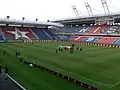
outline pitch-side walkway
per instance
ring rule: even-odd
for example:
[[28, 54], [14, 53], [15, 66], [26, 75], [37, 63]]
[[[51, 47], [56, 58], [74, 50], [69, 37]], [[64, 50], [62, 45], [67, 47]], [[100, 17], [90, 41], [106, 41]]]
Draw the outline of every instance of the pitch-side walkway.
[[8, 77], [6, 81], [3, 76], [0, 74], [0, 90], [20, 90], [20, 88], [15, 85]]

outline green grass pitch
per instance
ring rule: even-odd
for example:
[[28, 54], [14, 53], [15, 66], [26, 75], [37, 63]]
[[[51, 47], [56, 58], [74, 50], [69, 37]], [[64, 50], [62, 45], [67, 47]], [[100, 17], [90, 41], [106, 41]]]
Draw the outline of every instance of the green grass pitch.
[[39, 69], [34, 68], [30, 68], [17, 60], [15, 56], [15, 52], [17, 51], [21, 52], [21, 56], [26, 60], [31, 61], [46, 67], [52, 69], [65, 75], [67, 75], [82, 82], [86, 83], [95, 87], [96, 87], [101, 90], [119, 90], [120, 88], [120, 50], [119, 48], [101, 47], [89, 45], [80, 45], [76, 44], [75, 46], [83, 47], [83, 51], [74, 51], [74, 53], [70, 53], [65, 51], [57, 53], [55, 53], [56, 48], [59, 44], [64, 45], [71, 45], [70, 43], [66, 42], [43, 42], [39, 43], [33, 43], [35, 44], [27, 43], [0, 43], [0, 51], [6, 50], [7, 52], [6, 56], [0, 55], [0, 63], [1, 63], [8, 66], [9, 67], [10, 75], [11, 75], [19, 82], [29, 90], [84, 90], [84, 88], [82, 88], [65, 80], [60, 79], [57, 77], [41, 70]]

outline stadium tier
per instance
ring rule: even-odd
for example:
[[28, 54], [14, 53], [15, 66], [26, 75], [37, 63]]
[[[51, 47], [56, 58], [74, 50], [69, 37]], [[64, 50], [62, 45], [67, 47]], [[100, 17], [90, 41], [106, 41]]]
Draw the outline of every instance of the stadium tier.
[[40, 40], [55, 40], [59, 39], [57, 36], [47, 29], [42, 29], [36, 28], [32, 28], [32, 31], [37, 35]]
[[15, 32], [15, 28], [13, 27], [1, 27], [2, 33], [3, 31], [3, 35], [5, 38], [5, 40], [15, 40], [15, 35], [11, 33]]
[[104, 32], [108, 27], [107, 25], [100, 25], [102, 26], [98, 25], [93, 26], [91, 29], [90, 29], [88, 33], [97, 34]]
[[2, 35], [0, 35], [0, 40], [4, 40]]
[[20, 28], [15, 28], [19, 30], [17, 31], [26, 32], [26, 34], [25, 35], [29, 37], [27, 38], [30, 38], [32, 40], [36, 40], [37, 38], [37, 37], [33, 32], [31, 28], [26, 28], [18, 27]]
[[[64, 33], [64, 34], [68, 34], [72, 35], [71, 37], [68, 35], [65, 36], [61, 35], [59, 35], [60, 39], [63, 40], [69, 40], [75, 42], [85, 42], [92, 43], [107, 44], [116, 45], [120, 45], [119, 40], [120, 38], [119, 37], [115, 37], [115, 36], [119, 36], [120, 30], [120, 26], [118, 25], [95, 25], [91, 26], [78, 26], [68, 27], [64, 27], [60, 29], [58, 29], [59, 31], [57, 34], [60, 33], [61, 30], [61, 34]], [[110, 35], [116, 35], [114, 36], [108, 36]], [[55, 33], [55, 32], [56, 31], [52, 32]], [[81, 36], [82, 35], [84, 36]]]
[[[71, 36], [59, 35], [58, 36], [60, 40], [69, 41], [70, 39], [73, 39]], [[71, 41], [72, 41], [73, 40], [71, 40]]]
[[0, 27], [0, 40], [55, 40], [60, 39], [50, 31], [47, 29], [34, 28], [22, 27]]
[[82, 42], [95, 43], [104, 44], [108, 44], [111, 45], [109, 44], [114, 45], [120, 45], [120, 38], [118, 37], [107, 37], [93, 36], [80, 36], [76, 37], [72, 39], [71, 40], [71, 41], [78, 42]]
[[65, 32], [73, 34], [86, 34], [84, 33], [89, 34], [118, 34], [120, 32], [119, 27], [120, 29], [120, 26], [114, 25], [115, 26], [110, 25], [112, 26], [108, 25], [95, 25], [93, 26], [80, 26], [74, 27], [76, 26], [72, 27], [65, 27], [60, 29], [61, 32]]
[[[33, 28], [25, 27], [0, 27], [0, 40], [68, 40], [76, 42], [87, 42], [92, 43], [107, 44], [120, 45], [120, 38], [118, 37], [108, 37], [106, 36], [106, 38], [104, 35], [115, 35], [119, 35], [120, 29], [119, 31], [120, 27], [119, 25], [96, 25], [92, 26], [82, 26], [66, 27], [60, 28], [56, 30], [49, 29], [45, 28], [35, 28], [31, 27]], [[61, 34], [57, 34], [59, 33], [63, 32], [61, 33], [65, 32], [64, 33], [68, 32], [66, 33], [70, 34], [74, 34], [87, 35], [87, 36], [69, 36], [68, 34], [68, 36]], [[90, 35], [99, 35], [99, 34], [103, 35], [104, 37], [100, 36], [88, 36]]]
[[113, 37], [102, 37], [104, 38], [100, 38], [97, 42], [103, 44], [113, 44], [114, 40], [117, 40]]
[[49, 33], [47, 34], [51, 36], [53, 40], [59, 40], [60, 39], [57, 35], [52, 33], [50, 30], [46, 29], [46, 33]]

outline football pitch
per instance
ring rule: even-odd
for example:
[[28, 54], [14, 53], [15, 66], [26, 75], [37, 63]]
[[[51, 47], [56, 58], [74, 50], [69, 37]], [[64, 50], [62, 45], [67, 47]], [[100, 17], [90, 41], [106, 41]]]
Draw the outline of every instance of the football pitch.
[[56, 49], [58, 45], [71, 45], [70, 43], [66, 42], [43, 42], [39, 43], [33, 43], [35, 44], [29, 43], [0, 43], [0, 51], [6, 50], [5, 51], [7, 52], [6, 55], [0, 55], [0, 63], [4, 65], [7, 65], [9, 69], [9, 73], [13, 78], [19, 82], [29, 90], [83, 90], [85, 89], [81, 87], [65, 80], [63, 80], [57, 77], [39, 69], [35, 68], [30, 68], [26, 65], [22, 63], [20, 63], [18, 59], [15, 56], [16, 51], [20, 52], [22, 57], [26, 60], [29, 61], [34, 62], [42, 66], [49, 68], [62, 74], [65, 75], [69, 76], [80, 81], [98, 88], [100, 90], [119, 90], [120, 88], [120, 48], [100, 47], [91, 45], [75, 44], [75, 46], [79, 46], [79, 47], [83, 48], [83, 51], [79, 51], [75, 50], [73, 53], [69, 53], [69, 51], [64, 51], [56, 53]]

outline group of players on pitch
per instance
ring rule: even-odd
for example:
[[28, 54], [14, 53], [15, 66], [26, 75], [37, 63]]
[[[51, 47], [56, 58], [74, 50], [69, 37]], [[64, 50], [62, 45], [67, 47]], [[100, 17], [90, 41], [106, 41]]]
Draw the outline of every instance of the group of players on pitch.
[[77, 46], [75, 48], [75, 45], [73, 43], [71, 46], [67, 45], [64, 46], [60, 45], [56, 48], [56, 53], [61, 52], [64, 50], [65, 51], [70, 51], [68, 52], [73, 53], [73, 52], [76, 48], [77, 51], [82, 51], [84, 49]]

